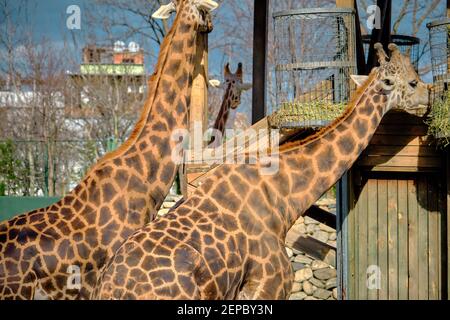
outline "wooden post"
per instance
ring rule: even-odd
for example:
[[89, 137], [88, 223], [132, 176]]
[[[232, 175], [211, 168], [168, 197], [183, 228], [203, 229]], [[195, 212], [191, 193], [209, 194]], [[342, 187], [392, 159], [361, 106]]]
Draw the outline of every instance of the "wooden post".
[[[190, 149], [194, 148], [194, 144], [201, 144], [201, 148], [205, 146], [205, 142], [199, 140], [198, 136], [196, 141], [194, 138], [195, 126], [201, 125], [202, 134], [207, 130], [208, 118], [208, 98], [207, 94], [208, 64], [208, 33], [199, 33], [196, 44], [197, 48], [196, 53], [191, 96], [189, 111]], [[182, 165], [180, 169], [180, 178], [181, 190], [184, 197], [187, 198], [188, 194], [188, 184], [193, 178], [189, 172], [187, 165]]]
[[[347, 299], [348, 267], [347, 256], [348, 250], [346, 245], [346, 241], [348, 236], [348, 229], [346, 217], [349, 209], [348, 202], [349, 195], [348, 176], [346, 173], [339, 181], [336, 186], [337, 214], [337, 224], [336, 228], [337, 234], [337, 243], [336, 248], [337, 252], [336, 259], [336, 267], [338, 274], [338, 299], [341, 300]], [[336, 7], [341, 8], [355, 8], [355, 0], [336, 0]], [[349, 43], [348, 47], [350, 54], [349, 59], [352, 60], [353, 56], [355, 43]], [[356, 30], [359, 26], [359, 21], [356, 19], [355, 24]]]
[[447, 299], [450, 299], [450, 244], [450, 150], [447, 150], [446, 155], [446, 163], [447, 161], [446, 169], [447, 173], [446, 177], [447, 187], [447, 209], [446, 207], [447, 213], [446, 211], [447, 228], [446, 232], [447, 234], [447, 292], [444, 293], [444, 296], [447, 295]]
[[268, 24], [268, 8], [269, 0], [261, 0], [257, 1], [255, 0], [254, 7], [254, 23], [253, 56], [253, 73], [252, 122], [254, 124], [265, 117], [266, 107], [266, 68], [267, 46]]

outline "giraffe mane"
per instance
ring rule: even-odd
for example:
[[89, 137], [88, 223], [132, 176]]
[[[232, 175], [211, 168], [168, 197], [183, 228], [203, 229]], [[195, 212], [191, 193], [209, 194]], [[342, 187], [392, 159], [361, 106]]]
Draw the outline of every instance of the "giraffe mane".
[[[177, 15], [170, 30], [164, 39], [160, 47], [160, 52], [155, 69], [155, 71], [150, 77], [148, 81], [148, 88], [150, 88], [146, 102], [144, 104], [144, 108], [133, 130], [127, 140], [120, 145], [117, 149], [106, 154], [93, 165], [89, 171], [93, 170], [107, 161], [123, 154], [134, 144], [141, 133], [147, 121], [148, 116], [153, 106], [153, 102], [155, 99], [156, 92], [159, 86], [162, 73], [161, 71], [164, 67], [167, 61], [169, 54], [169, 48], [174, 36], [176, 30], [176, 26], [178, 25], [182, 15]], [[184, 5], [184, 1], [180, 6], [179, 12], [181, 12]]]
[[348, 104], [344, 112], [330, 124], [328, 126], [324, 127], [314, 134], [303, 139], [287, 143], [279, 147], [279, 153], [287, 152], [305, 145], [309, 143], [318, 139], [326, 133], [332, 130], [344, 120], [353, 112], [361, 98], [363, 94], [371, 84], [377, 75], [376, 68], [370, 74], [368, 78], [361, 87], [359, 87]]

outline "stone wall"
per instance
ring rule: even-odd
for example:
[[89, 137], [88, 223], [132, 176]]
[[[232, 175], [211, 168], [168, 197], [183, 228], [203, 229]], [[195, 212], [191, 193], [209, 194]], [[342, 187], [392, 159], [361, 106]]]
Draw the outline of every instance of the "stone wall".
[[[295, 276], [290, 300], [333, 300], [337, 299], [337, 279], [335, 255], [327, 255], [324, 261], [318, 260], [300, 251], [286, 247], [286, 249], [291, 261]], [[336, 231], [333, 229], [309, 217], [300, 217], [290, 231], [305, 236], [309, 236], [329, 245], [336, 249]], [[315, 204], [323, 209], [335, 213], [335, 199], [321, 199]]]

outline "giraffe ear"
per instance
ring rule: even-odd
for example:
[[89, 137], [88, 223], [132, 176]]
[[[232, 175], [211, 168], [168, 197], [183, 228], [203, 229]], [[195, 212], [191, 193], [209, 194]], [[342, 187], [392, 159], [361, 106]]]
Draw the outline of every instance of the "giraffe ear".
[[352, 75], [350, 76], [353, 81], [357, 86], [358, 88], [363, 86], [366, 81], [367, 81], [368, 77], [369, 76], [363, 75]]
[[221, 84], [220, 80], [214, 79], [212, 79], [208, 81], [210, 86], [216, 88], [221, 88], [222, 86], [222, 82]]
[[239, 84], [238, 88], [242, 91], [246, 91], [251, 89], [252, 87], [252, 83], [241, 83], [243, 84]]
[[174, 3], [172, 2], [168, 3], [170, 4], [165, 5], [161, 5], [161, 7], [156, 11], [152, 14], [152, 18], [155, 19], [159, 19], [164, 20], [170, 18], [170, 15], [174, 12], [176, 12], [176, 7]]

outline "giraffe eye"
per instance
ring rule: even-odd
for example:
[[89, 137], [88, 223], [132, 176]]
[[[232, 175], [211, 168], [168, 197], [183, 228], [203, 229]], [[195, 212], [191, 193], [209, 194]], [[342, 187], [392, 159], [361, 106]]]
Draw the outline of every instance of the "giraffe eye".
[[384, 79], [383, 82], [386, 86], [393, 86], [394, 84], [392, 80], [390, 79]]
[[418, 81], [416, 80], [412, 80], [414, 81], [409, 82], [409, 84], [412, 88], [416, 88], [418, 84]]

